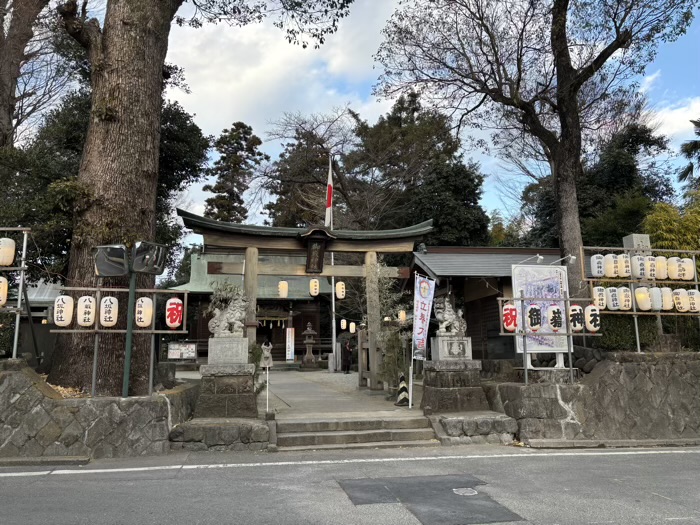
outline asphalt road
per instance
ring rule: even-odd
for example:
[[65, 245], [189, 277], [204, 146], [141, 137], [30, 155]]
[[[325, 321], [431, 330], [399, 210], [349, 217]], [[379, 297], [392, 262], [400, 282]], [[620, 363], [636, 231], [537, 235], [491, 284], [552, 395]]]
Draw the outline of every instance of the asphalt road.
[[297, 453], [175, 454], [166, 457], [131, 460], [102, 460], [80, 467], [0, 468], [0, 524], [103, 525], [188, 524], [306, 524], [429, 525], [497, 523], [568, 524], [700, 524], [700, 448], [642, 450], [540, 451], [511, 447], [467, 446], [412, 449]]

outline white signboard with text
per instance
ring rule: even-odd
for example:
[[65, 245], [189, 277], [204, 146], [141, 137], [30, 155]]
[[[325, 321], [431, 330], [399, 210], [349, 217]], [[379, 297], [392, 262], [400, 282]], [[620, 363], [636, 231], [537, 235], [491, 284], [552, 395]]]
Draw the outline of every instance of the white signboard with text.
[[196, 343], [192, 342], [184, 343], [186, 342], [172, 342], [168, 344], [168, 360], [192, 359], [196, 359], [197, 357]]
[[294, 328], [286, 328], [286, 362], [294, 362]]

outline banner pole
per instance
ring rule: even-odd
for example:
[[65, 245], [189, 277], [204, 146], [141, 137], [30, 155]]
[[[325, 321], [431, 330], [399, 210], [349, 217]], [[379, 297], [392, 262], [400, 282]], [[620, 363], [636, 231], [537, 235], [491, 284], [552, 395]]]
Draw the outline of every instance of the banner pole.
[[269, 367], [270, 366], [266, 367], [266, 413], [269, 413]]
[[412, 357], [409, 373], [409, 409], [413, 408], [412, 407], [413, 393], [413, 359]]

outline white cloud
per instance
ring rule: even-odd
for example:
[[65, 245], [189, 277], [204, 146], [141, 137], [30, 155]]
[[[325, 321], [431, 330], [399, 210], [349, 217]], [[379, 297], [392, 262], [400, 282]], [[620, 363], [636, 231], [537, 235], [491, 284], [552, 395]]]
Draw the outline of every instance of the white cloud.
[[664, 105], [660, 105], [653, 109], [654, 120], [659, 126], [658, 132], [669, 138], [673, 147], [678, 148], [681, 143], [694, 137], [693, 130], [695, 129], [689, 120], [700, 118], [700, 97], [693, 97]]
[[661, 70], [658, 70], [651, 74], [652, 75], [647, 75], [642, 79], [640, 87], [640, 91], [646, 94], [650, 92], [654, 87], [654, 86], [661, 77]]

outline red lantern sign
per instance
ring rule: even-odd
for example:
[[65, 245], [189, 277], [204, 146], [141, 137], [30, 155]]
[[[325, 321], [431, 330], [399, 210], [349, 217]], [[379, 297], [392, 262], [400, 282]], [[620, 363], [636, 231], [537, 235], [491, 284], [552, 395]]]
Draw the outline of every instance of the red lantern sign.
[[505, 329], [510, 332], [514, 332], [517, 327], [517, 308], [512, 304], [505, 304], [503, 307], [503, 324]]
[[166, 323], [169, 328], [174, 329], [178, 328], [182, 324], [183, 320], [183, 302], [178, 298], [172, 298], [167, 301], [166, 306]]

